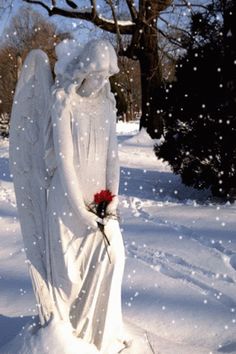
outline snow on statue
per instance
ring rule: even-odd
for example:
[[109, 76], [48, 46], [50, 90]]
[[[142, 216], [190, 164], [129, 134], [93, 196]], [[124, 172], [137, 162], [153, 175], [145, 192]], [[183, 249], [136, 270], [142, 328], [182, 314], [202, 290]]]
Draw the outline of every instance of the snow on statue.
[[[124, 247], [118, 220], [114, 217], [118, 205], [119, 167], [116, 134], [116, 115], [115, 100], [110, 88], [109, 77], [118, 72], [117, 59], [114, 49], [107, 40], [91, 40], [82, 49], [75, 40], [66, 40], [56, 47], [57, 61], [55, 68], [56, 79], [54, 84], [47, 55], [41, 50], [32, 50], [26, 59], [16, 90], [11, 118], [10, 141], [10, 163], [12, 172], [23, 239], [39, 313], [40, 325], [35, 328], [30, 327], [16, 350], [16, 343], [12, 347], [19, 354], [33, 353], [68, 354], [82, 354], [91, 353], [113, 354], [122, 352], [136, 354], [137, 350], [123, 323], [121, 307], [121, 286], [124, 267]], [[113, 216], [102, 219], [88, 208], [94, 200], [94, 194], [108, 189], [112, 196], [105, 212]], [[11, 342], [4, 353], [11, 353]], [[48, 337], [51, 337], [51, 348], [48, 348]], [[142, 353], [150, 353], [143, 345]], [[105, 243], [104, 234], [110, 244]], [[67, 338], [62, 340], [62, 334]]]

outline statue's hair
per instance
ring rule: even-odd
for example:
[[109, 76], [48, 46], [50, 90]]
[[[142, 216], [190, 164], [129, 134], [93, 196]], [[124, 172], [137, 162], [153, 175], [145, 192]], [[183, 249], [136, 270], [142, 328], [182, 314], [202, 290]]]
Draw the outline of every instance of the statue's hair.
[[[119, 71], [117, 63], [117, 57], [114, 48], [108, 40], [101, 39], [103, 40], [92, 40], [87, 43], [83, 48], [83, 49], [73, 41], [68, 41], [62, 45], [63, 44], [59, 44], [56, 52], [58, 56], [58, 60], [55, 66], [55, 72], [59, 80], [68, 80], [72, 82], [76, 81], [81, 83], [87, 75], [94, 72], [100, 72], [107, 73], [107, 77], [111, 76]], [[64, 57], [66, 56], [65, 49], [68, 50], [69, 55], [69, 59]]]

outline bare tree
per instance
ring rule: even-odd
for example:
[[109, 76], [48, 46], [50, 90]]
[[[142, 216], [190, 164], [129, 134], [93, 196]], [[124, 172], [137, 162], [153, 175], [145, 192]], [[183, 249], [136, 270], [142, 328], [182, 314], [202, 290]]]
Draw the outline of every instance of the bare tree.
[[68, 38], [69, 34], [67, 33], [58, 33], [56, 26], [46, 20], [43, 16], [29, 8], [21, 8], [16, 15], [12, 19], [8, 27], [5, 31], [5, 39], [0, 48], [0, 114], [5, 113], [10, 114], [11, 110], [15, 87], [18, 79], [22, 63], [29, 51], [35, 48], [40, 48], [47, 52], [52, 66], [54, 65], [56, 59], [55, 54], [55, 45], [65, 38]]
[[[50, 6], [47, 1], [25, 0], [21, 0], [28, 3], [41, 6], [47, 11], [49, 16], [61, 16], [88, 21], [103, 30], [116, 34], [119, 52], [119, 54], [139, 61], [140, 68], [142, 95], [142, 114], [140, 122], [140, 127], [146, 127], [152, 137], [159, 137], [162, 133], [162, 121], [160, 115], [157, 113], [158, 109], [157, 91], [160, 86], [162, 79], [162, 75], [158, 49], [159, 32], [157, 28], [157, 21], [161, 12], [162, 12], [171, 4], [172, 0], [139, 0], [138, 5], [132, 0], [120, 1], [104, 0], [104, 5], [103, 10], [109, 16], [105, 18], [104, 14], [100, 12], [95, 0], [88, 1], [88, 7], [79, 9], [75, 1], [64, 1], [64, 6], [59, 7], [56, 0], [52, 0]], [[131, 36], [127, 47], [123, 47], [122, 36], [123, 34]], [[129, 12], [129, 19], [126, 14], [125, 20], [121, 20], [121, 13], [117, 12], [119, 7], [123, 10], [123, 14]]]
[[123, 56], [119, 57], [119, 64], [120, 70], [119, 79], [117, 82], [117, 84], [124, 95], [127, 105], [127, 109], [124, 118], [125, 121], [129, 121], [136, 118], [140, 113], [141, 108], [140, 103], [141, 105], [140, 75], [140, 71], [139, 67], [138, 62]]
[[15, 49], [9, 46], [6, 46], [0, 50], [0, 114], [6, 113], [9, 115], [11, 109], [14, 92], [15, 87], [17, 79], [17, 69], [16, 54]]
[[[120, 55], [138, 61], [140, 65], [140, 77], [142, 96], [141, 102], [142, 114], [140, 121], [140, 127], [146, 127], [148, 132], [153, 138], [158, 137], [162, 134], [163, 126], [161, 116], [159, 112], [159, 89], [163, 79], [163, 75], [160, 54], [159, 52], [161, 39], [164, 38], [175, 48], [182, 48], [181, 38], [172, 35], [173, 32], [177, 33], [179, 30], [188, 33], [184, 26], [185, 21], [180, 19], [180, 13], [184, 11], [189, 14], [193, 11], [194, 7], [205, 7], [198, 2], [195, 4], [191, 3], [186, 0], [104, 0], [97, 4], [95, 0], [87, 0], [87, 6], [78, 6], [79, 0], [61, 0], [60, 2], [56, 0], [22, 0], [22, 2], [40, 6], [47, 11], [49, 16], [62, 16], [67, 18], [83, 20], [93, 24], [98, 28], [105, 31], [116, 35], [117, 41], [117, 50]], [[123, 37], [129, 38], [128, 44], [124, 43]], [[173, 13], [175, 17], [173, 22]]]

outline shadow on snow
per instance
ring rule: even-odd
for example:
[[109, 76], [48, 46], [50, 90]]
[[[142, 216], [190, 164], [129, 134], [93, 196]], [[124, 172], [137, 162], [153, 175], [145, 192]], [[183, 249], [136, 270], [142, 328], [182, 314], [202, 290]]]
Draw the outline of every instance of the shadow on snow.
[[32, 321], [32, 316], [18, 317], [8, 317], [1, 315], [0, 316], [0, 329], [1, 327], [0, 336], [0, 347], [4, 345], [12, 339], [19, 333], [23, 326], [25, 326], [31, 319]]

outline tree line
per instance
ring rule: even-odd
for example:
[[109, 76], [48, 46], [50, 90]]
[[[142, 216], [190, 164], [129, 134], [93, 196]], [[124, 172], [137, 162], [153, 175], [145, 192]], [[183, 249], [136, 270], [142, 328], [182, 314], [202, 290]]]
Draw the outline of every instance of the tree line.
[[[178, 32], [182, 26], [177, 26], [181, 12], [179, 9], [185, 8], [190, 11], [192, 8], [186, 0], [141, 0], [137, 1], [131, 0], [103, 0], [101, 4], [97, 4], [96, 0], [88, 0], [81, 4], [77, 1], [65, 0], [60, 2], [56, 0], [47, 1], [21, 0], [21, 2], [37, 6], [46, 11], [49, 17], [60, 17], [69, 18], [74, 21], [79, 20], [92, 24], [107, 34], [108, 33], [115, 35], [117, 40], [117, 51], [120, 56], [139, 62], [139, 71], [141, 108], [140, 127], [145, 127], [152, 138], [159, 138], [163, 132], [163, 121], [159, 111], [158, 101], [156, 97], [163, 78], [163, 60], [166, 61], [166, 56], [165, 49], [169, 46], [165, 44], [166, 39], [172, 46], [170, 53], [168, 49], [167, 55], [171, 61], [173, 57], [173, 53], [180, 45]], [[14, 4], [14, 0], [0, 0], [0, 4], [5, 2], [5, 7]]]
[[50, 59], [51, 65], [54, 65], [56, 59], [55, 56], [55, 45], [68, 36], [68, 33], [58, 32], [56, 26], [45, 20], [43, 16], [38, 13], [27, 8], [22, 8], [12, 19], [10, 24], [4, 34], [4, 39], [0, 47], [0, 124], [2, 124], [2, 134], [7, 135], [9, 120], [15, 88], [20, 72], [22, 64], [30, 49], [42, 48], [48, 55]]
[[[0, 47], [0, 134], [8, 137], [9, 127], [9, 121], [16, 84], [20, 74], [22, 64], [30, 50], [39, 48], [45, 51], [49, 58], [52, 70], [56, 61], [55, 46], [64, 39], [72, 39], [73, 33], [61, 31], [58, 26], [51, 22], [41, 14], [34, 10], [28, 7], [22, 7], [11, 20], [9, 25], [5, 30], [4, 39]], [[120, 73], [111, 79], [111, 83], [112, 89], [116, 96], [118, 104], [118, 115], [127, 121], [136, 117], [140, 114], [140, 87], [137, 63], [126, 58], [119, 58]]]

